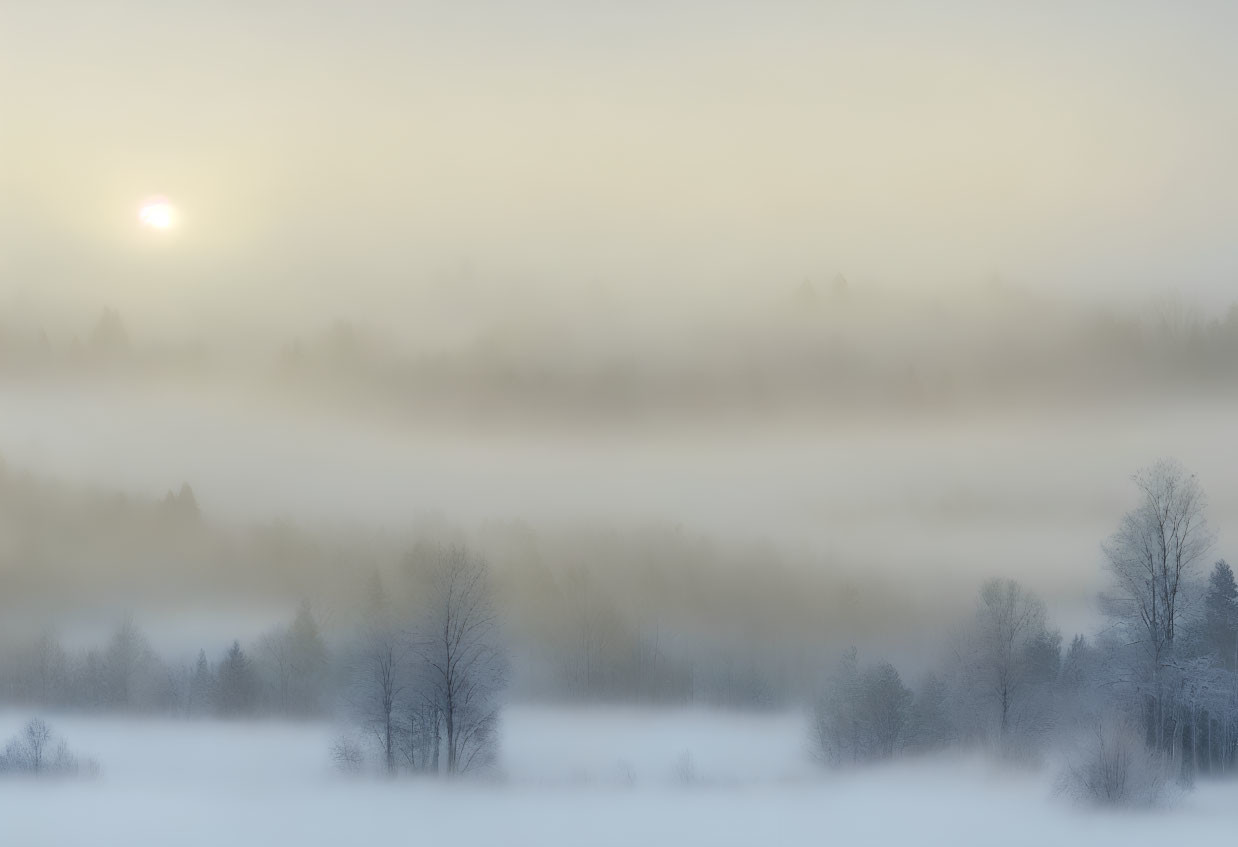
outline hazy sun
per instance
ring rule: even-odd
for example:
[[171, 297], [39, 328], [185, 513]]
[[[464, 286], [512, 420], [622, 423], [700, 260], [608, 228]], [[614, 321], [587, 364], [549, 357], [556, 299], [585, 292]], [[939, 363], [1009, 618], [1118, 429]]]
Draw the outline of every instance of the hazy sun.
[[173, 206], [164, 198], [153, 198], [145, 202], [141, 207], [138, 214], [139, 220], [144, 227], [157, 230], [166, 230], [173, 226], [175, 214]]

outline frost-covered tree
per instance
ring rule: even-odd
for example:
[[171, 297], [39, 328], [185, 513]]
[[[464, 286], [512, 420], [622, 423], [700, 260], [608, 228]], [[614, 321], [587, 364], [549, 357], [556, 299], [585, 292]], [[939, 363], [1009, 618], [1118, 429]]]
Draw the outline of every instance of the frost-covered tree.
[[956, 731], [950, 716], [948, 687], [936, 673], [929, 673], [923, 681], [912, 702], [909, 714], [907, 733], [908, 739], [907, 746], [916, 751], [929, 751], [944, 748], [956, 739]]
[[1113, 581], [1113, 591], [1106, 599], [1106, 610], [1125, 631], [1130, 642], [1139, 646], [1140, 667], [1134, 669], [1137, 683], [1146, 694], [1145, 716], [1151, 742], [1164, 749], [1175, 743], [1175, 707], [1172, 699], [1178, 676], [1174, 666], [1174, 643], [1181, 623], [1185, 590], [1215, 540], [1206, 520], [1206, 497], [1197, 479], [1174, 460], [1161, 460], [1132, 476], [1140, 497], [1137, 505], [1124, 515], [1115, 534], [1102, 546]]
[[37, 775], [43, 771], [51, 752], [52, 732], [43, 720], [36, 718], [29, 721], [10, 748], [6, 758], [20, 759], [25, 762], [30, 772]]
[[1151, 753], [1143, 743], [1139, 729], [1120, 717], [1109, 715], [1097, 720], [1090, 731], [1072, 751], [1071, 759], [1060, 781], [1060, 789], [1080, 803], [1105, 807], [1149, 807], [1160, 802], [1165, 792], [1167, 773], [1164, 763]]
[[[0, 753], [0, 775], [15, 774], [35, 777], [52, 776], [71, 776], [80, 773], [83, 765], [70, 751], [66, 742], [57, 736], [41, 718], [34, 718], [27, 722], [18, 735], [11, 739]], [[99, 766], [90, 759], [84, 763], [86, 774], [96, 774]]]
[[913, 696], [903, 683], [896, 669], [886, 661], [861, 669], [856, 650], [850, 647], [843, 655], [814, 710], [813, 744], [819, 759], [832, 764], [854, 764], [891, 757], [902, 748], [908, 737]]
[[232, 717], [253, 714], [257, 705], [257, 682], [250, 659], [242, 649], [238, 641], [234, 641], [219, 666], [215, 687], [217, 712], [221, 715]]
[[[414, 772], [436, 773], [440, 770], [443, 717], [430, 694], [431, 689], [423, 685], [418, 685], [418, 678], [414, 676], [412, 685], [402, 700], [398, 719], [401, 758], [405, 767]], [[414, 668], [415, 675], [420, 665]]]
[[818, 699], [814, 710], [813, 737], [815, 750], [820, 760], [833, 764], [859, 763], [865, 755], [863, 716], [860, 711], [861, 695], [861, 673], [856, 649], [852, 646], [844, 652], [831, 676], [827, 679], [824, 692]]
[[1013, 579], [991, 579], [981, 589], [970, 647], [970, 671], [980, 698], [990, 704], [994, 715], [999, 737], [1003, 739], [1012, 731], [1016, 722], [1027, 717], [1026, 706], [1030, 689], [1052, 671], [1055, 675], [1058, 660], [1050, 655], [1061, 636], [1054, 637], [1047, 629], [1047, 614], [1044, 602]]
[[901, 748], [906, 736], [906, 730], [913, 698], [911, 691], [904, 685], [898, 672], [890, 663], [883, 661], [865, 671], [861, 680], [862, 692], [862, 711], [866, 727], [869, 758], [890, 758]]
[[386, 627], [376, 627], [366, 634], [359, 656], [355, 660], [350, 698], [353, 708], [367, 731], [376, 742], [385, 771], [389, 774], [395, 774], [400, 737], [397, 709], [405, 695], [407, 672], [407, 657], [402, 637]]
[[1232, 671], [1238, 670], [1238, 590], [1232, 569], [1224, 559], [1216, 562], [1210, 576], [1204, 603], [1205, 609], [1205, 620], [1204, 627], [1207, 647], [1225, 669]]

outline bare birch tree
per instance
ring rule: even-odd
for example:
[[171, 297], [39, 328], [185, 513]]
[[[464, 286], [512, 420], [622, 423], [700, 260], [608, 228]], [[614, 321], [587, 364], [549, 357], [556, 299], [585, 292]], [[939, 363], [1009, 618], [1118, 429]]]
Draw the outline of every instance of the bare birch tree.
[[369, 633], [354, 667], [352, 704], [365, 727], [376, 739], [386, 772], [391, 775], [396, 772], [400, 730], [397, 724], [397, 708], [405, 691], [406, 659], [401, 637], [386, 627], [380, 627]]
[[498, 696], [505, 683], [506, 658], [499, 642], [499, 629], [487, 562], [460, 545], [436, 549], [423, 600], [423, 614], [418, 641], [422, 662], [419, 684], [442, 719], [447, 773], [452, 776], [487, 764], [493, 758], [498, 711]]
[[1115, 587], [1107, 600], [1107, 610], [1125, 626], [1144, 657], [1143, 683], [1151, 687], [1147, 706], [1151, 740], [1162, 749], [1173, 736], [1166, 733], [1167, 705], [1165, 670], [1171, 666], [1174, 641], [1181, 616], [1183, 589], [1213, 545], [1214, 537], [1206, 522], [1206, 497], [1197, 479], [1174, 460], [1161, 460], [1132, 476], [1141, 498], [1137, 506], [1124, 515], [1116, 533], [1102, 546]]

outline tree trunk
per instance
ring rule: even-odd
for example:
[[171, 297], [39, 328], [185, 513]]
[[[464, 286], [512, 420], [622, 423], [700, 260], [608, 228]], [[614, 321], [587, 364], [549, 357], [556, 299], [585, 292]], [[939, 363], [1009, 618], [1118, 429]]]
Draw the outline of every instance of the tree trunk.
[[445, 716], [446, 722], [447, 748], [447, 771], [450, 776], [456, 774], [457, 760], [457, 753], [455, 740], [454, 723], [454, 710], [449, 703]]
[[440, 715], [439, 711], [436, 707], [434, 710], [432, 739], [432, 771], [437, 775], [440, 771], [440, 750], [441, 746], [440, 727]]
[[392, 721], [389, 715], [385, 723], [385, 741], [386, 763], [388, 774], [394, 774], [395, 770], [395, 753], [393, 743], [393, 732]]

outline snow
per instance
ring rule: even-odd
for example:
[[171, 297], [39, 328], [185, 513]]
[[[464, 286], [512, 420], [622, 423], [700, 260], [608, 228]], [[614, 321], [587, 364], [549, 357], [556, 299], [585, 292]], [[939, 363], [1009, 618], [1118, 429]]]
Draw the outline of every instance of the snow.
[[[105, 772], [100, 780], [56, 783], [0, 782], [0, 845], [22, 847], [98, 844], [254, 847], [397, 843], [472, 845], [768, 845], [772, 844], [1117, 845], [1149, 844], [1168, 838], [1228, 843], [1238, 829], [1238, 784], [1205, 784], [1170, 811], [1119, 815], [1079, 810], [1053, 796], [1051, 772], [1008, 772], [977, 758], [944, 757], [840, 774], [824, 774], [811, 765], [804, 746], [804, 723], [798, 715], [740, 715], [693, 710], [510, 708], [504, 719], [503, 779], [497, 782], [444, 784], [420, 780], [347, 779], [331, 773], [326, 749], [335, 729], [322, 724], [232, 723], [47, 716], [78, 753], [98, 758]], [[12, 735], [28, 715], [0, 713], [0, 739]], [[685, 755], [691, 759], [694, 780], [683, 780]]]

